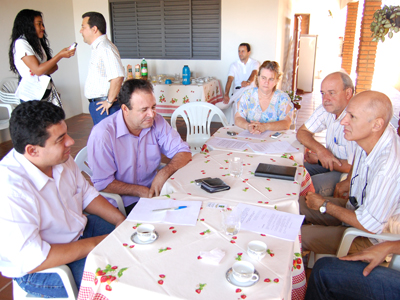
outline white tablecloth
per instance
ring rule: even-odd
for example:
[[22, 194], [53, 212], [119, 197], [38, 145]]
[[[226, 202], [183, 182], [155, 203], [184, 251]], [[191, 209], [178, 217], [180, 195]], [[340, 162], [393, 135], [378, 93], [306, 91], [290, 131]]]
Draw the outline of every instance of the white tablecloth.
[[200, 101], [207, 102], [214, 104], [223, 100], [223, 94], [219, 80], [214, 79], [206, 83], [201, 84], [193, 83], [189, 85], [175, 84], [158, 84], [160, 83], [153, 84], [154, 88], [154, 92], [157, 104], [156, 109], [159, 114], [166, 116], [171, 116], [175, 109], [181, 105], [190, 102]]
[[[221, 228], [221, 217], [218, 209], [207, 208], [208, 202], [221, 203], [235, 206], [240, 202], [291, 213], [299, 215], [298, 196], [313, 188], [309, 175], [302, 167], [303, 157], [301, 153], [285, 153], [272, 155], [256, 154], [249, 151], [233, 152], [235, 151], [207, 150], [194, 156], [189, 164], [176, 172], [165, 184], [161, 194], [170, 199], [204, 201], [196, 226], [180, 226], [164, 224], [154, 224], [160, 237], [151, 245], [136, 245], [129, 239], [139, 225], [135, 222], [126, 221], [111, 234], [88, 255], [78, 299], [124, 299], [128, 298], [149, 299], [304, 299], [306, 287], [306, 279], [301, 254], [301, 235], [295, 242], [291, 242], [243, 230], [233, 237], [225, 235]], [[252, 287], [235, 287], [225, 280], [225, 273], [239, 257], [243, 260], [252, 262], [260, 275], [260, 281]], [[254, 170], [260, 162], [292, 166], [299, 166], [295, 182], [254, 177]], [[230, 190], [212, 194], [207, 193], [195, 184], [194, 180], [205, 177], [219, 177], [231, 186]], [[267, 244], [270, 253], [259, 262], [252, 259], [246, 253], [247, 245], [250, 240], [261, 240]], [[218, 247], [227, 253], [218, 266], [205, 264], [199, 256], [201, 251], [209, 251]], [[243, 175], [238, 178], [229, 176], [229, 157], [240, 156], [244, 161]], [[281, 138], [289, 141], [294, 147], [293, 132], [287, 132]], [[221, 128], [214, 136], [225, 135], [227, 130], [233, 128]]]

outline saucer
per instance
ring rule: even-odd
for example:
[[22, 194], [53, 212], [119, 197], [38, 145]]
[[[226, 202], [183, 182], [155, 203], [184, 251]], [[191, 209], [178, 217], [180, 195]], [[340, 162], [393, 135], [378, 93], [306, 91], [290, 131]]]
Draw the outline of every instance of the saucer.
[[153, 240], [145, 241], [145, 242], [140, 240], [137, 235], [137, 232], [134, 233], [131, 237], [131, 239], [134, 243], [139, 244], [150, 244], [157, 240], [159, 236], [156, 230], [155, 232], [156, 238]]
[[227, 281], [233, 285], [240, 287], [249, 287], [254, 285], [259, 281], [260, 277], [259, 272], [258, 274], [257, 270], [254, 270], [254, 273], [258, 275], [258, 280], [254, 281], [240, 282], [236, 280], [233, 276], [232, 272], [232, 268], [229, 268], [226, 273], [226, 277]]

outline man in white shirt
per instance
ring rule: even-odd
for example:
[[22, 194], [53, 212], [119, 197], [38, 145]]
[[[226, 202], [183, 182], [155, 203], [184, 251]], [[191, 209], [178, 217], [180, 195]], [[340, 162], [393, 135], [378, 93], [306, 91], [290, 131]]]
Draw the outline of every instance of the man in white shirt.
[[[371, 91], [366, 91], [358, 94], [351, 99], [346, 110], [346, 114], [341, 123], [344, 127], [344, 135], [347, 140], [357, 142], [357, 146], [352, 170], [346, 180], [337, 184], [335, 189], [334, 198], [325, 198], [315, 193], [308, 193], [306, 197], [300, 197], [300, 214], [305, 215], [305, 223], [302, 227], [302, 241], [303, 249], [325, 254], [335, 254], [347, 225], [372, 233], [390, 232], [399, 234], [400, 218], [400, 139], [390, 122], [393, 115], [393, 109], [390, 99], [382, 93]], [[367, 238], [357, 237], [353, 243], [349, 253], [354, 253], [372, 245], [371, 241]]]
[[85, 96], [90, 101], [89, 110], [95, 125], [102, 120], [120, 109], [120, 107], [116, 99], [123, 82], [125, 72], [123, 67], [117, 47], [106, 37], [106, 22], [102, 14], [95, 12], [88, 12], [82, 15], [82, 27], [80, 31], [83, 37], [85, 43], [91, 45], [92, 50], [87, 79], [85, 85]]
[[226, 84], [224, 98], [223, 103], [228, 105], [230, 98], [229, 94], [233, 82], [235, 89], [240, 89], [251, 85], [258, 71], [259, 65], [257, 61], [250, 58], [251, 49], [249, 43], [243, 43], [239, 45], [238, 53], [239, 55], [239, 60], [231, 64], [228, 75], [228, 79]]
[[[84, 178], [70, 154], [74, 141], [67, 133], [67, 126], [64, 120], [65, 115], [63, 110], [50, 103], [41, 101], [29, 101], [16, 107], [10, 119], [10, 132], [14, 148], [0, 161], [0, 179], [2, 183], [2, 195], [0, 203], [0, 260], [8, 266], [0, 268], [4, 276], [13, 278], [27, 292], [36, 296], [59, 297], [68, 296], [59, 276], [54, 273], [34, 273], [67, 263], [70, 268], [79, 289], [87, 254], [126, 218], [93, 188]], [[91, 215], [83, 215], [83, 210]]]
[[[299, 129], [297, 133], [297, 139], [313, 153], [306, 152], [304, 165], [311, 176], [316, 192], [325, 197], [332, 196], [336, 185], [340, 180], [342, 173], [348, 173], [352, 165], [356, 143], [353, 141], [349, 141], [344, 138], [343, 125], [340, 123], [346, 114], [346, 107], [354, 93], [354, 87], [351, 78], [346, 74], [342, 72], [337, 72], [327, 75], [321, 84], [322, 104], [314, 112], [310, 118]], [[326, 129], [326, 147], [316, 140], [313, 135]]]

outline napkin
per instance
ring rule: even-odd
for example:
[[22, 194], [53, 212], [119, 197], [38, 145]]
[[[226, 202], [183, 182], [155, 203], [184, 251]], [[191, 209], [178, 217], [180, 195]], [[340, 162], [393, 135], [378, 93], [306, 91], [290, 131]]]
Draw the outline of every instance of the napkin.
[[201, 256], [203, 262], [211, 264], [218, 265], [219, 263], [225, 255], [225, 252], [222, 250], [218, 248], [216, 248], [208, 252], [200, 252], [200, 256]]

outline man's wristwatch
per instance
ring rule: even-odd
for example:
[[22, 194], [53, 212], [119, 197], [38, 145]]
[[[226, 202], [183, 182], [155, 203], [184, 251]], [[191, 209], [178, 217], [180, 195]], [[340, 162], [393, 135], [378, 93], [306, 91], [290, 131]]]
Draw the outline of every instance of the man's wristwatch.
[[326, 207], [328, 202], [329, 202], [329, 200], [325, 200], [325, 202], [320, 206], [319, 210], [321, 214], [325, 214], [327, 209]]
[[113, 102], [110, 102], [108, 99], [108, 97], [106, 100], [108, 104], [113, 105]]

